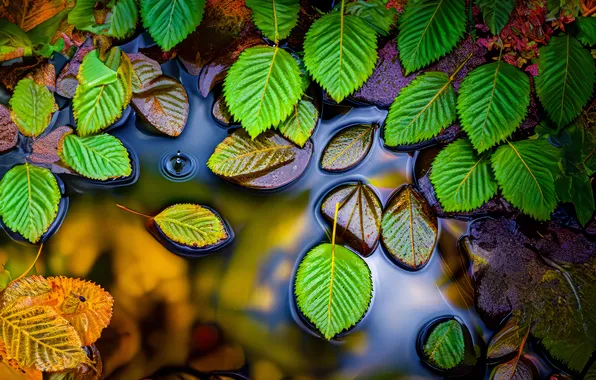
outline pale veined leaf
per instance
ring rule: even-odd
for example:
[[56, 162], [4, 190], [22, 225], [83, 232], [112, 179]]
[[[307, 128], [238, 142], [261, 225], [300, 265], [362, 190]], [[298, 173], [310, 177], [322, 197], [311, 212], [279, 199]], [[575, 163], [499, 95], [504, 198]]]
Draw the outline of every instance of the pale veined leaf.
[[567, 34], [560, 36], [552, 36], [548, 45], [540, 48], [539, 74], [535, 79], [536, 91], [541, 102], [551, 119], [559, 128], [563, 128], [579, 115], [581, 109], [588, 101], [592, 94], [596, 76], [596, 67], [593, 59], [589, 51], [583, 48], [579, 41]]
[[85, 177], [97, 180], [105, 180], [116, 178], [129, 176], [132, 172], [132, 168], [128, 152], [119, 139], [108, 134], [102, 134], [85, 137], [81, 137], [71, 134], [66, 134], [60, 141], [58, 151], [61, 160], [75, 171]]
[[138, 18], [138, 12], [135, 0], [117, 0], [111, 9], [105, 22], [110, 26], [105, 34], [120, 39], [128, 36], [134, 32]]
[[449, 212], [462, 211], [470, 211], [481, 206], [497, 193], [497, 184], [494, 178], [490, 164], [490, 156], [486, 154], [477, 154], [468, 139], [458, 139], [442, 150], [433, 161], [430, 179], [434, 187], [437, 197], [445, 211]]
[[524, 140], [515, 142], [509, 142], [499, 147], [492, 156], [491, 161], [495, 177], [504, 197], [514, 206], [518, 208], [524, 213], [540, 221], [550, 219], [550, 215], [556, 206], [557, 199], [554, 182], [559, 173], [559, 163], [561, 159], [560, 151], [545, 140]]
[[313, 23], [308, 32], [304, 44], [304, 61], [307, 69], [315, 80], [324, 88], [335, 101], [340, 102], [355, 91], [360, 88], [373, 72], [378, 55], [377, 50], [377, 38], [374, 29], [362, 19], [357, 16], [344, 14], [344, 1], [339, 11], [332, 11]]
[[451, 51], [464, 34], [466, 26], [465, 0], [414, 0], [407, 3], [399, 21], [400, 32], [397, 39], [397, 43], [401, 61], [406, 71], [406, 75], [426, 66]]
[[423, 347], [425, 355], [429, 358], [430, 362], [442, 369], [449, 369], [453, 368], [463, 361], [465, 354], [465, 345], [461, 323], [455, 320], [450, 320], [439, 324], [433, 329]]
[[0, 215], [5, 225], [13, 231], [17, 232], [32, 243], [36, 243], [48, 229], [56, 217], [61, 196], [57, 181], [53, 174], [48, 169], [37, 167], [27, 163], [14, 167], [6, 173], [0, 182]]
[[255, 24], [267, 38], [277, 43], [280, 40], [284, 39], [289, 36], [290, 32], [298, 22], [298, 13], [300, 9], [300, 2], [297, 0], [247, 0], [245, 5], [252, 10], [252, 17]]
[[302, 260], [297, 270], [294, 290], [298, 307], [301, 312], [328, 341], [339, 333], [355, 325], [364, 315], [369, 307], [371, 301], [373, 288], [371, 272], [367, 264], [357, 255], [344, 247], [327, 243], [319, 245], [308, 252]]
[[271, 127], [276, 126], [290, 115], [294, 106], [300, 99], [303, 93], [300, 70], [296, 61], [289, 53], [278, 47], [256, 46], [243, 51], [237, 60], [228, 71], [224, 84], [224, 95], [230, 111], [236, 120], [240, 121], [244, 129], [254, 138]]
[[410, 185], [405, 185], [392, 197], [383, 214], [381, 225], [381, 238], [384, 246], [390, 255], [401, 265], [410, 270], [419, 270], [429, 261], [437, 242], [438, 224], [437, 218], [423, 197]]
[[37, 136], [41, 134], [49, 124], [53, 114], [58, 109], [53, 95], [44, 84], [36, 84], [32, 79], [24, 78], [19, 81], [9, 102], [11, 107], [11, 117], [23, 135], [28, 136]]
[[345, 128], [333, 136], [325, 148], [321, 158], [321, 167], [325, 170], [333, 172], [343, 171], [352, 168], [362, 161], [368, 153], [372, 145], [375, 128], [372, 124], [364, 124]]
[[509, 17], [515, 6], [515, 0], [477, 0], [477, 4], [480, 8], [482, 12], [484, 20], [493, 35], [499, 35], [499, 34], [508, 21]]
[[287, 138], [301, 147], [305, 145], [306, 141], [311, 137], [313, 131], [317, 124], [319, 117], [318, 111], [313, 103], [307, 100], [300, 100], [294, 107], [293, 111], [288, 118], [278, 125], [279, 131]]
[[205, 0], [140, 0], [140, 11], [144, 27], [146, 28], [151, 36], [164, 51], [168, 51], [187, 37], [187, 35], [194, 31], [201, 22], [203, 16], [205, 4]]
[[384, 140], [386, 145], [393, 147], [401, 145], [412, 144], [429, 139], [436, 136], [445, 128], [451, 125], [456, 120], [456, 97], [453, 85], [453, 78], [442, 72], [428, 72], [419, 76], [407, 86], [401, 90], [391, 107], [384, 128]]
[[277, 135], [271, 137], [262, 135], [254, 139], [247, 138], [248, 136], [235, 133], [225, 138], [216, 148], [215, 151], [209, 159], [207, 165], [213, 173], [226, 177], [237, 177], [241, 176], [262, 174], [273, 170], [294, 160], [296, 154], [291, 143]]
[[530, 83], [527, 74], [500, 59], [498, 61], [477, 67], [465, 77], [461, 85], [457, 102], [457, 107], [460, 117], [463, 130], [467, 133], [475, 149], [480, 152], [487, 150], [507, 138], [519, 127], [525, 116], [530, 102]]

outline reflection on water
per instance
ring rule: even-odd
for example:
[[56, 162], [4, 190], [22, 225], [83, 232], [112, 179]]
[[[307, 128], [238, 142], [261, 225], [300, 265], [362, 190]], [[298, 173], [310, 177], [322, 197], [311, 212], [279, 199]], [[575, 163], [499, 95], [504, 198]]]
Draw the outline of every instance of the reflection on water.
[[[418, 331], [429, 320], [442, 315], [456, 314], [463, 319], [473, 333], [488, 338], [477, 316], [469, 309], [473, 302], [471, 286], [466, 276], [454, 284], [449, 277], [461, 271], [461, 257], [455, 252], [456, 240], [466, 230], [465, 222], [441, 221], [439, 245], [443, 256], [436, 252], [423, 270], [412, 274], [400, 269], [385, 256], [380, 246], [366, 260], [372, 270], [375, 292], [370, 311], [353, 332], [338, 342], [326, 342], [308, 332], [295, 315], [291, 287], [292, 275], [301, 257], [312, 247], [327, 239], [326, 224], [316, 210], [323, 194], [343, 182], [363, 180], [375, 187], [384, 205], [397, 187], [411, 181], [411, 157], [406, 153], [395, 154], [384, 149], [377, 130], [372, 149], [361, 165], [344, 174], [328, 174], [318, 168], [321, 150], [332, 135], [347, 125], [382, 121], [386, 113], [373, 107], [354, 109], [343, 115], [335, 116], [327, 111], [313, 138], [315, 153], [309, 168], [299, 180], [280, 191], [265, 193], [245, 190], [213, 175], [205, 164], [215, 147], [228, 133], [211, 118], [212, 95], [204, 99], [198, 92], [196, 78], [185, 73], [174, 60], [163, 66], [165, 74], [180, 78], [189, 93], [190, 105], [189, 121], [182, 135], [176, 139], [152, 135], [144, 131], [141, 120], [132, 115], [113, 133], [127, 143], [139, 156], [141, 170], [138, 182], [130, 187], [81, 191], [66, 184], [71, 206], [62, 227], [48, 242], [36, 267], [38, 273], [86, 278], [101, 284], [115, 297], [115, 308], [112, 323], [98, 344], [103, 357], [106, 374], [115, 379], [135, 379], [147, 376], [164, 366], [187, 364], [200, 371], [241, 369], [255, 379], [280, 379], [286, 375], [296, 379], [401, 378], [439, 378], [420, 363], [414, 347]], [[116, 203], [147, 213], [154, 213], [176, 202], [192, 202], [212, 207], [231, 223], [237, 237], [231, 244], [209, 256], [195, 260], [184, 259], [167, 251], [145, 230], [144, 220], [116, 208]], [[193, 155], [199, 165], [195, 178], [186, 182], [174, 182], [163, 176], [160, 167], [161, 157], [179, 151]], [[18, 245], [3, 235], [0, 239], [0, 259], [11, 272], [20, 274], [35, 257], [35, 249]], [[72, 123], [71, 110], [67, 108], [61, 112], [54, 127]], [[14, 165], [13, 158], [0, 156], [0, 175]]]

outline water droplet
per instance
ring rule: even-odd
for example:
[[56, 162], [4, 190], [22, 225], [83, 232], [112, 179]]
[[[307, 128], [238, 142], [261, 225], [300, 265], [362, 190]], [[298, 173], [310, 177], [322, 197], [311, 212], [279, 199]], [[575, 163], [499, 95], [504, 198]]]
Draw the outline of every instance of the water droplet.
[[173, 181], [187, 181], [194, 177], [198, 169], [198, 166], [194, 157], [186, 153], [184, 153], [179, 150], [175, 153], [167, 153], [163, 155], [160, 161], [160, 170], [165, 177]]

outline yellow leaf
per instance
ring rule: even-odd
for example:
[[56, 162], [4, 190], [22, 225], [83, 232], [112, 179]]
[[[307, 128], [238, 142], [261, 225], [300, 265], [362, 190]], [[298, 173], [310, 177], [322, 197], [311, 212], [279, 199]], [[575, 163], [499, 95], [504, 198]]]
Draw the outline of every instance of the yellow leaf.
[[89, 362], [82, 364], [75, 368], [64, 371], [48, 373], [44, 379], [51, 380], [99, 380], [102, 376], [103, 366], [100, 354], [95, 345], [90, 345], [92, 346], [84, 347], [90, 360]]
[[12, 308], [20, 309], [32, 306], [38, 303], [35, 298], [49, 293], [52, 289], [50, 284], [43, 276], [35, 275], [15, 280], [10, 282], [2, 294], [0, 306], [0, 310], [5, 311]]

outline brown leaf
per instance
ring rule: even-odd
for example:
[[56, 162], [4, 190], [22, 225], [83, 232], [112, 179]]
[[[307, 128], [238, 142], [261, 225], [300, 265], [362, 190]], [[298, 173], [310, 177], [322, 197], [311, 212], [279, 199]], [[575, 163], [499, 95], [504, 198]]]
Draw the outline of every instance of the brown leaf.
[[102, 378], [103, 366], [99, 350], [98, 350], [94, 344], [89, 346], [83, 347], [90, 361], [82, 364], [81, 364], [75, 368], [59, 372], [52, 372], [47, 374], [47, 380], [98, 380]]
[[88, 38], [79, 48], [73, 57], [71, 61], [66, 64], [58, 76], [56, 83], [56, 92], [63, 97], [70, 98], [74, 97], [75, 92], [78, 85], [77, 75], [83, 59], [88, 52], [95, 49], [92, 39]]
[[17, 83], [29, 73], [33, 70], [42, 65], [43, 61], [41, 58], [35, 57], [26, 60], [22, 62], [16, 62], [8, 66], [4, 66], [0, 65], [0, 81], [8, 90], [13, 90]]
[[23, 31], [27, 32], [42, 23], [53, 17], [66, 8], [73, 5], [74, 2], [69, 2], [65, 0], [9, 0], [8, 5], [5, 9], [6, 13], [2, 12], [0, 15], [7, 18], [12, 22], [18, 25]]
[[216, 121], [225, 126], [230, 126], [233, 122], [233, 116], [230, 112], [228, 108], [224, 98], [222, 94], [220, 94], [215, 101], [212, 108], [212, 115]]
[[347, 170], [353, 167], [362, 161], [368, 153], [372, 144], [375, 127], [372, 125], [365, 125], [363, 124], [344, 128], [333, 136], [325, 148], [321, 160], [321, 167], [325, 170], [334, 172]]
[[538, 372], [534, 363], [522, 355], [520, 358], [514, 358], [507, 362], [496, 366], [491, 373], [490, 380], [530, 380], [535, 379]]
[[18, 139], [18, 128], [11, 118], [9, 110], [5, 106], [0, 104], [0, 153], [7, 151], [13, 148], [17, 145]]
[[143, 92], [150, 82], [159, 76], [163, 74], [159, 63], [152, 59], [151, 59], [144, 55], [139, 53], [127, 54], [131, 62], [133, 71], [132, 79], [133, 93], [139, 93]]
[[497, 360], [514, 353], [518, 351], [523, 340], [525, 331], [518, 325], [517, 317], [510, 317], [500, 330], [492, 337], [489, 343], [487, 355], [487, 358], [493, 360]]
[[58, 145], [63, 136], [72, 132], [73, 130], [68, 126], [60, 126], [47, 135], [35, 140], [32, 146], [32, 152], [30, 156], [30, 161], [37, 163], [50, 165], [61, 160], [58, 154]]
[[27, 75], [27, 77], [35, 81], [37, 84], [44, 85], [52, 92], [56, 92], [56, 74], [55, 67], [49, 63], [45, 63], [38, 67], [32, 72]]
[[351, 247], [364, 256], [370, 255], [375, 248], [379, 240], [380, 230], [380, 223], [382, 212], [382, 204], [372, 188], [360, 182], [353, 184], [347, 184], [341, 185], [330, 191], [324, 198], [321, 208], [321, 213], [328, 224], [332, 226], [334, 221], [335, 205], [339, 202], [339, 209], [337, 221], [337, 226], [338, 230], [337, 237], [345, 241], [347, 245]]

